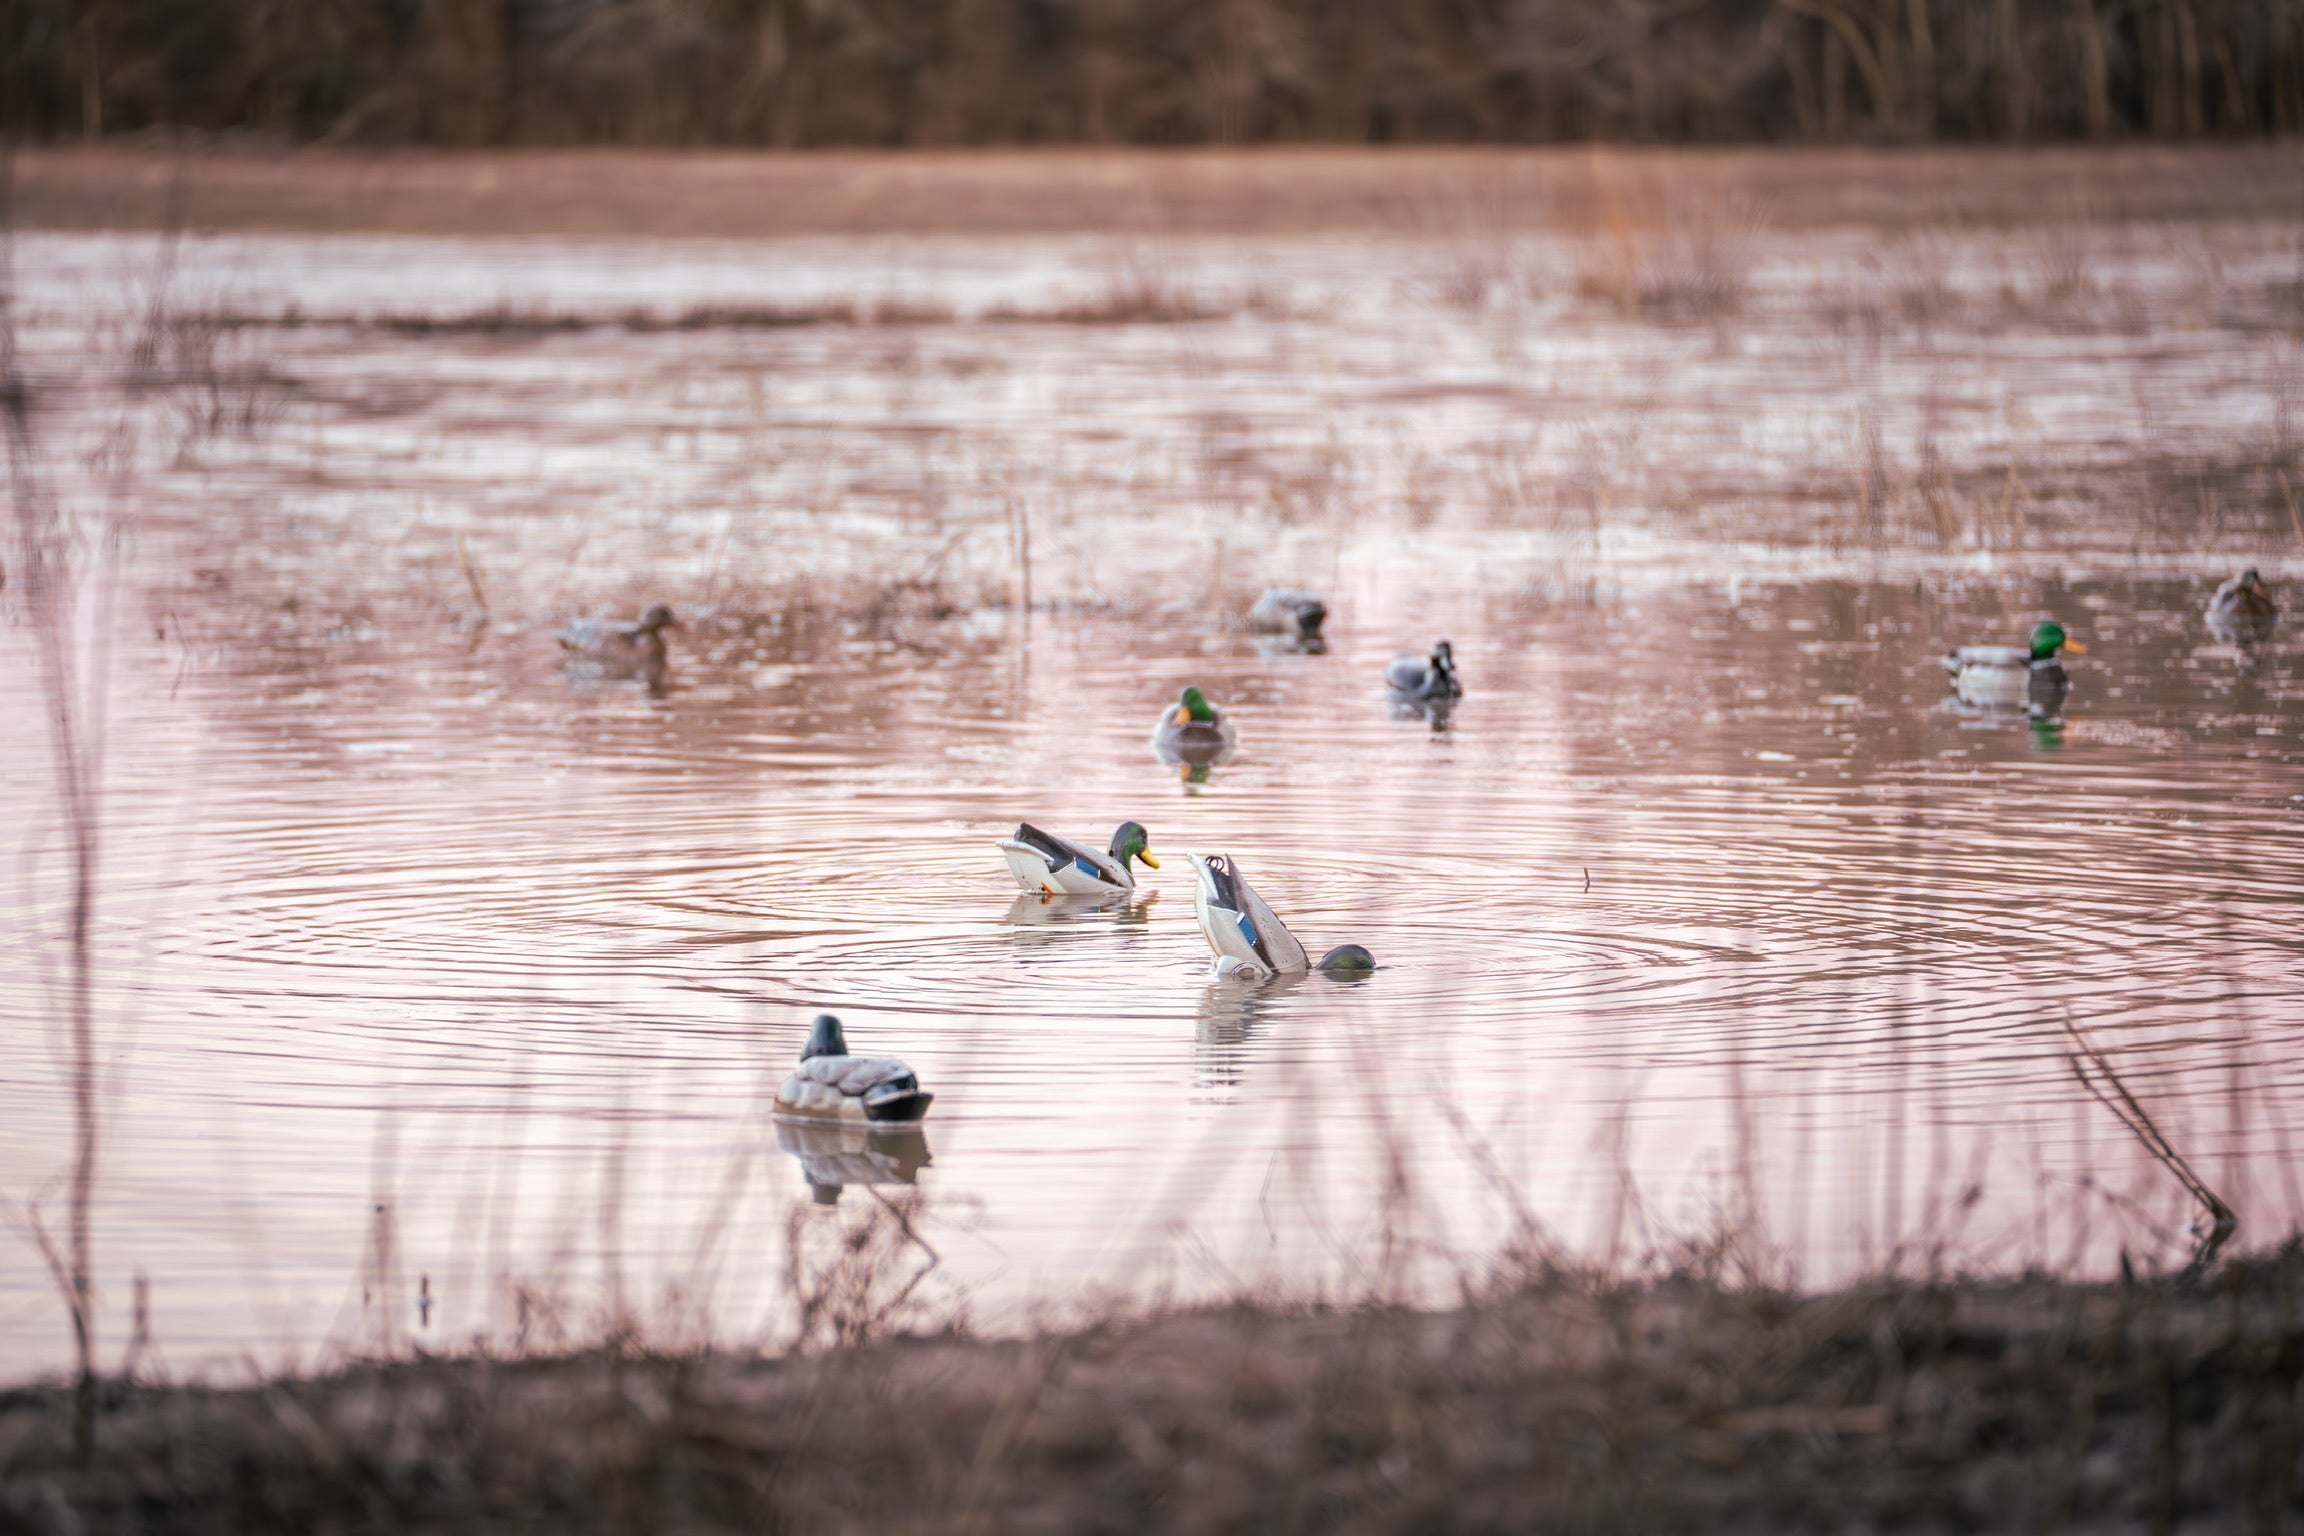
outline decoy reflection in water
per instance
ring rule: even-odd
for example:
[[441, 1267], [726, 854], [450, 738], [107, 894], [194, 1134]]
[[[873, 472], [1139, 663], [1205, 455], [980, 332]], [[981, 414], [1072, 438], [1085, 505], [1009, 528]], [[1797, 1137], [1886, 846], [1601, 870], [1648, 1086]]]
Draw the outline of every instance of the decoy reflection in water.
[[2059, 623], [2043, 622], [2034, 629], [2028, 648], [2012, 646], [1967, 646], [1954, 649], [1941, 658], [1957, 698], [1964, 704], [1983, 709], [2025, 711], [2037, 719], [2058, 716], [2069, 690], [2069, 679], [2058, 653], [2063, 650], [2083, 655], [2087, 647], [2068, 637]]
[[2211, 632], [2226, 643], [2240, 645], [2255, 643], [2268, 637], [2276, 625], [2279, 611], [2257, 569], [2251, 567], [2223, 583], [2215, 592], [2206, 611], [2206, 619]]
[[1430, 703], [1452, 701], [1462, 696], [1463, 689], [1454, 667], [1451, 643], [1444, 638], [1436, 641], [1427, 658], [1419, 658], [1411, 654], [1399, 654], [1389, 663], [1386, 673], [1386, 688], [1395, 701]]
[[1205, 987], [1196, 1009], [1194, 1086], [1204, 1089], [1235, 1087], [1244, 1079], [1252, 1045], [1270, 1024], [1279, 998], [1305, 978], [1300, 974], [1257, 986], [1243, 985], [1230, 978], [1213, 980]]
[[1027, 892], [1017, 895], [1006, 914], [1009, 925], [1021, 928], [1044, 928], [1058, 926], [1096, 914], [1110, 912], [1114, 924], [1135, 925], [1147, 924], [1151, 907], [1160, 898], [1157, 891], [1136, 892], [1113, 890], [1098, 894], [1066, 895]]
[[1020, 822], [1013, 836], [997, 842], [1019, 887], [1052, 895], [1084, 896], [1135, 890], [1135, 882], [1129, 863], [1137, 858], [1156, 870], [1159, 862], [1148, 848], [1148, 833], [1140, 823], [1122, 822], [1112, 834], [1107, 853], [1101, 853]]
[[798, 1160], [815, 1204], [836, 1204], [847, 1185], [914, 1185], [919, 1170], [933, 1163], [924, 1129], [917, 1124], [889, 1126], [799, 1122], [778, 1118], [775, 1128], [779, 1146]]
[[851, 1056], [838, 1018], [820, 1013], [813, 1022], [798, 1068], [778, 1087], [775, 1112], [778, 1116], [818, 1122], [894, 1125], [919, 1122], [933, 1101], [933, 1095], [921, 1089], [911, 1068], [896, 1059]]
[[[1196, 874], [1195, 914], [1202, 932], [1215, 952], [1214, 973], [1221, 979], [1260, 981], [1300, 974], [1312, 968], [1305, 949], [1242, 876], [1228, 854], [1190, 855]], [[1373, 957], [1363, 947], [1350, 943], [1328, 951], [1316, 968], [1333, 976], [1356, 976], [1374, 969]]]
[[[1186, 777], [1196, 783], [1205, 778], [1205, 770], [1228, 760], [1237, 746], [1237, 733], [1230, 719], [1195, 686], [1183, 687], [1175, 704], [1164, 708], [1151, 739], [1153, 750], [1162, 763], [1184, 770]], [[1198, 778], [1192, 778], [1192, 770], [1200, 770]]]
[[1288, 648], [1313, 653], [1324, 652], [1325, 645], [1321, 630], [1328, 610], [1319, 596], [1301, 589], [1272, 586], [1266, 588], [1248, 613], [1249, 628], [1261, 635], [1276, 637]]
[[581, 618], [567, 624], [558, 639], [573, 669], [601, 676], [661, 678], [667, 665], [666, 629], [684, 629], [667, 604], [655, 603], [633, 622]]

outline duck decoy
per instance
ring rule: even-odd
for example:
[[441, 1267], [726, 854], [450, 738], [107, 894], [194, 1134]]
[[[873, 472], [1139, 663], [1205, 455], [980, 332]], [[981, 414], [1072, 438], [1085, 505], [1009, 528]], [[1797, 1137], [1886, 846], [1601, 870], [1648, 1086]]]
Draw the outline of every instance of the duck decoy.
[[684, 628], [666, 604], [654, 603], [634, 622], [580, 618], [566, 625], [558, 640], [571, 659], [586, 663], [603, 672], [618, 675], [656, 674], [664, 671], [667, 656], [664, 630]]
[[1237, 733], [1231, 721], [1195, 685], [1182, 688], [1176, 704], [1163, 710], [1152, 737], [1152, 746], [1159, 759], [1170, 766], [1203, 769], [1226, 760], [1237, 745]]
[[1219, 978], [1259, 981], [1298, 974], [1314, 967], [1331, 975], [1359, 974], [1374, 969], [1373, 956], [1358, 944], [1346, 944], [1331, 950], [1313, 967], [1302, 945], [1247, 883], [1230, 857], [1223, 854], [1189, 855], [1196, 871], [1195, 914], [1202, 932], [1217, 955], [1213, 968]]
[[1058, 895], [1094, 895], [1136, 888], [1129, 861], [1139, 859], [1155, 870], [1160, 864], [1148, 848], [1148, 832], [1139, 822], [1122, 822], [1112, 835], [1108, 854], [1102, 854], [1020, 822], [1013, 837], [997, 841], [1012, 874], [1023, 889]]
[[2216, 590], [2206, 611], [2207, 624], [2217, 638], [2231, 644], [2245, 644], [2263, 639], [2271, 633], [2280, 611], [2271, 597], [2257, 569], [2251, 567], [2225, 582]]
[[1321, 627], [1328, 611], [1319, 596], [1301, 589], [1271, 586], [1266, 588], [1249, 611], [1248, 622], [1251, 629], [1263, 633], [1283, 634], [1308, 645], [1321, 641]]
[[2059, 713], [2070, 683], [2059, 656], [2060, 650], [2085, 655], [2086, 646], [2069, 638], [2060, 625], [2050, 620], [2035, 627], [2028, 648], [2012, 646], [1963, 646], [1941, 657], [1960, 702], [1981, 708], [2024, 709], [2036, 717], [2050, 717]]
[[887, 1125], [917, 1124], [924, 1116], [934, 1097], [920, 1088], [913, 1070], [897, 1059], [851, 1056], [838, 1018], [821, 1013], [814, 1020], [797, 1068], [777, 1090], [775, 1114], [805, 1121]]
[[1419, 658], [1411, 654], [1399, 654], [1389, 663], [1386, 674], [1386, 687], [1394, 699], [1404, 701], [1436, 702], [1456, 699], [1462, 695], [1463, 689], [1454, 669], [1451, 643], [1444, 638], [1435, 642], [1428, 658]]

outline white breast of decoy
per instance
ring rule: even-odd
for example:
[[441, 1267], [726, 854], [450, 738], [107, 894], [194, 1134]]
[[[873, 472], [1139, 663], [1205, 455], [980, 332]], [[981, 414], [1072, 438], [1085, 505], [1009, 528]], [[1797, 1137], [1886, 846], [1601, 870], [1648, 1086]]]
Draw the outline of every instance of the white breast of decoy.
[[1018, 826], [1018, 835], [997, 842], [1014, 877], [1023, 889], [1062, 895], [1084, 895], [1136, 888], [1132, 873], [1105, 855], [1024, 824]]
[[1308, 958], [1301, 944], [1241, 876], [1228, 855], [1195, 855], [1195, 914], [1204, 935], [1216, 953], [1218, 974], [1225, 975], [1253, 971], [1268, 975], [1292, 974], [1308, 969]]

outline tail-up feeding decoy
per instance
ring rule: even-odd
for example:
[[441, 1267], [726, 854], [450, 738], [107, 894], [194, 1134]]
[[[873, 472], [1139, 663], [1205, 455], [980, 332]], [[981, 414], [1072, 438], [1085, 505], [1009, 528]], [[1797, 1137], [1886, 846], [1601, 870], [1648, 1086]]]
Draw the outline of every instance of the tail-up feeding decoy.
[[[1256, 981], [1301, 973], [1313, 968], [1302, 945], [1240, 875], [1233, 860], [1225, 854], [1189, 855], [1196, 871], [1195, 912], [1201, 929], [1216, 954], [1215, 971], [1219, 977]], [[1333, 975], [1366, 972], [1375, 966], [1367, 949], [1349, 943], [1327, 952], [1316, 968]]]

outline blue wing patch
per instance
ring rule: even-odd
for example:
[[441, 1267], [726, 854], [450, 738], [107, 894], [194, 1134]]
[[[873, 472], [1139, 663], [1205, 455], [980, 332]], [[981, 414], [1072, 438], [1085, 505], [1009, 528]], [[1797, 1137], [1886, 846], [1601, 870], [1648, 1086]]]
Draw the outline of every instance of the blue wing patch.
[[1077, 868], [1092, 878], [1102, 880], [1106, 878], [1101, 870], [1084, 857], [1075, 858], [1074, 862]]
[[1259, 954], [1263, 953], [1260, 939], [1249, 917], [1244, 913], [1235, 913], [1236, 925], [1247, 939], [1252, 949]]

